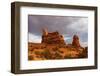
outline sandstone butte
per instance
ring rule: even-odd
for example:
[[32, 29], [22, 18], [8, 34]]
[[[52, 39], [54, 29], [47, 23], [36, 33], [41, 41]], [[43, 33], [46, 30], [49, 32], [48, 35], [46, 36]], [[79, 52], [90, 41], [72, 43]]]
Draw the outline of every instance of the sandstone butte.
[[83, 47], [80, 45], [80, 41], [78, 40], [80, 40], [78, 36], [76, 35], [73, 36], [72, 44], [67, 44], [65, 43], [63, 35], [60, 35], [59, 32], [55, 31], [57, 32], [50, 32], [50, 33], [46, 30], [48, 29], [43, 29], [42, 39], [41, 43], [30, 43], [29, 41], [28, 46], [28, 60], [41, 60], [56, 59], [66, 59], [81, 58], [86, 58], [88, 57], [87, 52], [88, 47]]

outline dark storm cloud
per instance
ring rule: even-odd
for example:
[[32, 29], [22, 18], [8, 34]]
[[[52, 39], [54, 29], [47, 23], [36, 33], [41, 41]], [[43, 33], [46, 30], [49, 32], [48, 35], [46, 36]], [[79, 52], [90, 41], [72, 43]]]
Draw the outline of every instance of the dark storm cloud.
[[37, 15], [29, 15], [28, 18], [28, 24], [29, 28], [28, 26], [29, 33], [39, 36], [42, 34], [42, 30], [43, 28], [47, 28], [49, 32], [52, 32], [57, 31], [62, 34], [64, 35], [65, 39], [69, 40], [67, 41], [70, 42], [72, 37], [73, 37], [74, 34], [78, 34], [81, 39], [81, 41], [86, 42], [88, 38], [88, 18], [86, 17], [78, 17], [64, 16], [51, 16]]

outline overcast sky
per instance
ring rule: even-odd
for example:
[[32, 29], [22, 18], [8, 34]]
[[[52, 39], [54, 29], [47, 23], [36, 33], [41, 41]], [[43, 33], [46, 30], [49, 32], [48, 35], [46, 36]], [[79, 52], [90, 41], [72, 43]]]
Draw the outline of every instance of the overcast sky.
[[65, 40], [67, 44], [72, 42], [73, 35], [76, 34], [79, 36], [81, 45], [83, 46], [87, 46], [88, 40], [88, 18], [86, 17], [76, 17], [72, 16], [74, 17], [70, 16], [54, 16], [38, 15], [29, 15], [28, 18], [28, 34], [29, 34], [28, 36], [29, 42], [38, 43], [42, 42], [41, 41], [42, 30], [43, 28], [47, 28], [48, 32], [52, 32], [57, 31], [64, 36], [64, 40]]

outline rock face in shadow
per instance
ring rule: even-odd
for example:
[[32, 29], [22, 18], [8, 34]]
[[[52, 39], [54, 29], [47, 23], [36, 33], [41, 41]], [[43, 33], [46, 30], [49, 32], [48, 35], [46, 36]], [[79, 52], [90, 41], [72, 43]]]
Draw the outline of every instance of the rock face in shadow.
[[56, 32], [49, 33], [46, 29], [43, 29], [42, 42], [42, 43], [49, 44], [65, 44], [64, 39], [64, 37], [63, 36], [59, 34], [60, 33], [56, 31]]
[[79, 37], [76, 35], [74, 35], [73, 38], [72, 45], [76, 47], [82, 47], [80, 46]]

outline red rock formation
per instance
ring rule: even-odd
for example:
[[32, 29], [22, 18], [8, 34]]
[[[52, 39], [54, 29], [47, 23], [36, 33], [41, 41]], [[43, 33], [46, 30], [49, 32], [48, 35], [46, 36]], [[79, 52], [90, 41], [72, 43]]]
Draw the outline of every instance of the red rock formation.
[[76, 47], [82, 47], [80, 46], [79, 37], [76, 35], [74, 35], [73, 38], [72, 45]]
[[45, 28], [43, 31], [42, 39], [42, 43], [51, 44], [65, 44], [63, 36], [58, 33], [60, 32], [55, 31], [57, 32], [48, 33], [48, 32]]

